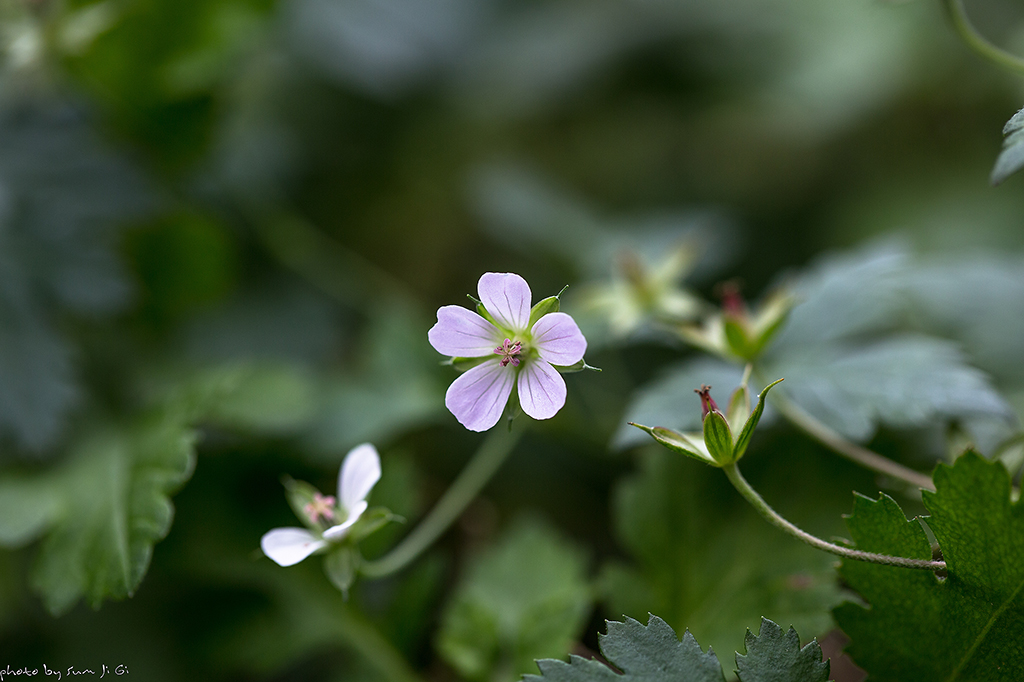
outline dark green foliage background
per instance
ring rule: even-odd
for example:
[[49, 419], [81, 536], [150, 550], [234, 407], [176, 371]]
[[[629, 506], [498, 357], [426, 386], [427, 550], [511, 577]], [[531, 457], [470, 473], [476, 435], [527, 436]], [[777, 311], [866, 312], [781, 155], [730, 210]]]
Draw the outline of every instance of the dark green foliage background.
[[[283, 570], [259, 554], [259, 538], [272, 527], [295, 525], [279, 480], [286, 474], [332, 492], [345, 451], [369, 439], [381, 450], [385, 475], [371, 499], [416, 523], [480, 443], [443, 409], [444, 389], [454, 376], [425, 341], [437, 306], [463, 302], [483, 271], [517, 271], [529, 280], [536, 300], [572, 285], [561, 309], [585, 319], [580, 292], [612, 274], [625, 249], [652, 259], [688, 234], [703, 250], [685, 285], [712, 301], [718, 281], [738, 276], [750, 300], [790, 281], [804, 300], [765, 363], [796, 401], [823, 397], [817, 416], [905, 465], [926, 471], [968, 437], [991, 456], [1024, 406], [1024, 196], [1019, 175], [988, 187], [1003, 123], [1020, 107], [1020, 84], [970, 54], [948, 29], [938, 2], [780, 0], [611, 2], [470, 0], [17, 0], [0, 6], [0, 540], [0, 666], [128, 666], [134, 679], [289, 680], [513, 680], [537, 657], [595, 650], [604, 619], [660, 617], [716, 651], [727, 676], [745, 635], [767, 616], [808, 641], [833, 629], [830, 609], [842, 599], [831, 558], [807, 550], [761, 522], [716, 472], [654, 448], [623, 423], [651, 414], [667, 427], [692, 428], [699, 415], [694, 386], [713, 382], [723, 404], [735, 371], [656, 333], [614, 340], [594, 321], [587, 361], [604, 372], [567, 375], [568, 402], [555, 419], [534, 426], [478, 501], [427, 556], [396, 577], [358, 584], [346, 603], [314, 560]], [[749, 479], [783, 513], [822, 537], [846, 534], [840, 515], [853, 509], [852, 490], [891, 493], [909, 515], [925, 509], [899, 486], [839, 459], [780, 421], [769, 409], [743, 463]], [[522, 622], [495, 626], [510, 597], [487, 566], [525, 549], [530, 532], [543, 539], [545, 552], [523, 561]], [[1015, 2], [979, 0], [971, 6], [982, 31], [1009, 44], [1024, 26]], [[367, 557], [383, 554], [409, 527], [391, 526], [362, 545]], [[556, 614], [539, 644], [528, 623]], [[487, 663], [460, 666], [451, 652]], [[1015, 473], [1023, 452], [1005, 458]]]

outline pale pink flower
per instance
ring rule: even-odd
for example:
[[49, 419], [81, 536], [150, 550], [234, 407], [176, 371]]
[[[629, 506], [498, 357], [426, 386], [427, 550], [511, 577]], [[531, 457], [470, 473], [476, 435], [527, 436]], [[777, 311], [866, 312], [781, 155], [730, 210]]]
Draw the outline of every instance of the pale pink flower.
[[297, 563], [331, 543], [343, 540], [368, 507], [367, 497], [381, 475], [380, 459], [375, 447], [368, 442], [354, 448], [347, 454], [339, 473], [338, 493], [339, 507], [333, 508], [335, 497], [318, 495], [306, 510], [314, 524], [320, 515], [329, 520], [341, 519], [340, 523], [330, 527], [318, 534], [304, 528], [291, 527], [272, 529], [261, 538], [261, 548], [266, 555], [281, 566], [289, 566]]
[[530, 324], [532, 296], [529, 286], [523, 278], [514, 273], [485, 273], [478, 282], [479, 299], [490, 319], [460, 306], [444, 306], [437, 311], [437, 322], [428, 333], [429, 342], [441, 354], [461, 358], [490, 358], [471, 368], [455, 380], [446, 393], [445, 404], [459, 422], [472, 431], [485, 431], [497, 424], [515, 385], [522, 410], [535, 420], [552, 418], [566, 402], [566, 386], [556, 367], [572, 366], [583, 359], [587, 343], [575, 322], [567, 313], [549, 312]]

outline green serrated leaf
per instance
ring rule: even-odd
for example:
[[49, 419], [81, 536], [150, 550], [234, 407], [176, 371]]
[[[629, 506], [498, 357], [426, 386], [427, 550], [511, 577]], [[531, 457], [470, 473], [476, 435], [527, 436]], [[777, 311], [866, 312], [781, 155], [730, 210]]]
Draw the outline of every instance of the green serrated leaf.
[[[646, 626], [629, 617], [623, 622], [607, 621], [608, 633], [599, 637], [602, 655], [622, 673], [618, 673], [597, 661], [571, 656], [569, 664], [558, 660], [541, 660], [537, 662], [541, 675], [526, 675], [523, 682], [603, 682], [620, 680], [634, 682], [724, 682], [725, 678], [717, 657], [710, 650], [705, 653], [687, 629], [680, 641], [673, 629], [662, 619], [652, 614]], [[740, 682], [824, 682], [828, 679], [829, 663], [821, 661], [821, 649], [814, 640], [801, 649], [798, 636], [792, 627], [785, 635], [781, 628], [770, 620], [762, 619], [760, 635], [756, 637], [748, 631], [746, 641], [747, 655], [736, 655]]]
[[762, 618], [759, 634], [755, 636], [748, 629], [745, 640], [746, 655], [736, 654], [736, 662], [741, 682], [825, 682], [829, 679], [830, 663], [822, 660], [822, 650], [815, 639], [802, 648], [796, 630], [791, 627], [785, 634], [781, 627], [766, 618]]
[[[968, 451], [951, 466], [940, 465], [934, 476], [936, 492], [924, 492], [924, 502], [931, 515], [927, 521], [940, 545], [948, 569], [944, 581], [925, 571], [891, 568], [844, 560], [840, 571], [845, 582], [868, 602], [868, 607], [848, 602], [835, 609], [836, 620], [852, 641], [847, 650], [857, 664], [879, 681], [918, 679], [981, 682], [1012, 679], [1024, 666], [1024, 650], [1020, 645], [1020, 633], [1024, 627], [1024, 506], [1011, 501], [1009, 476], [1003, 466]], [[931, 558], [930, 544], [918, 522], [908, 522], [895, 502], [885, 496], [878, 502], [859, 497], [847, 522], [858, 549], [918, 558]]]
[[[47, 529], [30, 580], [49, 610], [56, 615], [66, 612], [83, 596], [95, 609], [106, 599], [119, 599], [132, 595], [147, 570], [154, 543], [166, 536], [174, 513], [168, 496], [188, 479], [194, 466], [193, 433], [174, 417], [159, 414], [125, 427], [108, 427], [80, 440], [64, 468], [39, 480], [49, 494], [60, 499], [59, 508], [46, 522]], [[0, 507], [10, 503], [11, 489], [0, 489]]]
[[442, 656], [463, 675], [474, 680], [509, 678], [534, 670], [534, 659], [563, 654], [578, 635], [590, 609], [591, 597], [586, 576], [586, 560], [580, 552], [546, 526], [533, 522], [517, 524], [506, 533], [497, 546], [480, 556], [472, 565], [464, 582], [459, 586], [444, 613], [437, 645]]
[[1002, 132], [1006, 138], [1001, 152], [992, 171], [990, 180], [993, 185], [998, 185], [1011, 175], [1024, 167], [1024, 109], [1020, 109], [1005, 125]]
[[546, 680], [553, 682], [590, 682], [627, 679], [639, 682], [724, 682], [724, 676], [718, 660], [713, 653], [703, 651], [688, 630], [680, 641], [675, 632], [665, 621], [651, 614], [647, 626], [629, 617], [623, 622], [607, 621], [608, 633], [599, 637], [601, 652], [607, 660], [626, 674], [622, 675], [595, 661], [572, 656], [568, 664], [558, 660], [537, 660], [541, 675], [525, 675], [524, 682], [536, 682]]

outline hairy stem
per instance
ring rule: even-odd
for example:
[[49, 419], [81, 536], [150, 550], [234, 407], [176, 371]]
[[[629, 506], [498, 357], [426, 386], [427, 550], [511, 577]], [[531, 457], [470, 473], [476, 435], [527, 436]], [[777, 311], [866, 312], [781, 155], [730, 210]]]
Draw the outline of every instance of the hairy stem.
[[415, 559], [438, 539], [464, 510], [486, 484], [512, 451], [522, 434], [522, 429], [505, 429], [500, 424], [489, 435], [444, 495], [423, 521], [393, 549], [381, 558], [363, 563], [359, 569], [362, 574], [374, 578], [383, 577], [399, 571]]
[[968, 19], [962, 0], [944, 0], [951, 22], [959, 35], [967, 45], [979, 55], [1018, 74], [1024, 75], [1024, 60], [1006, 51], [991, 43], [976, 30]]
[[868, 449], [854, 443], [815, 418], [797, 405], [776, 392], [771, 397], [774, 406], [786, 419], [829, 448], [852, 461], [876, 472], [905, 482], [910, 485], [934, 491], [934, 484], [929, 476], [904, 466]]
[[750, 485], [744, 478], [735, 463], [721, 467], [730, 481], [745, 499], [752, 504], [768, 522], [793, 536], [812, 547], [849, 559], [899, 567], [930, 570], [941, 570], [947, 568], [944, 561], [905, 558], [879, 554], [851, 549], [825, 541], [802, 530], [778, 514]]

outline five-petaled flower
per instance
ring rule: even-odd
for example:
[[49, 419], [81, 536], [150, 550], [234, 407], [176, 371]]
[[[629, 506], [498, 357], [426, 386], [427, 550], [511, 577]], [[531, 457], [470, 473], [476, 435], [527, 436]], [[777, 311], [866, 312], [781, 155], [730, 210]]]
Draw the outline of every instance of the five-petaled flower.
[[310, 521], [315, 525], [321, 516], [327, 520], [339, 520], [340, 522], [325, 529], [319, 534], [304, 528], [275, 528], [261, 538], [261, 548], [266, 555], [281, 566], [289, 566], [297, 563], [331, 543], [343, 540], [368, 507], [367, 497], [381, 475], [380, 459], [375, 447], [368, 442], [353, 448], [347, 455], [339, 472], [338, 495], [339, 505], [335, 509], [333, 496], [323, 496], [317, 493], [305, 509]]
[[[536, 311], [531, 308], [532, 294], [528, 284], [521, 276], [511, 273], [486, 273], [479, 279], [478, 292], [486, 317], [459, 306], [451, 305], [440, 308], [437, 313], [437, 322], [428, 333], [429, 342], [441, 354], [461, 358], [488, 358], [456, 379], [446, 393], [445, 404], [459, 422], [472, 431], [485, 431], [497, 424], [515, 385], [522, 410], [535, 419], [552, 418], [565, 403], [566, 386], [556, 367], [572, 366], [583, 359], [587, 343], [574, 320], [566, 313]], [[539, 319], [531, 320], [531, 313], [541, 314]]]

